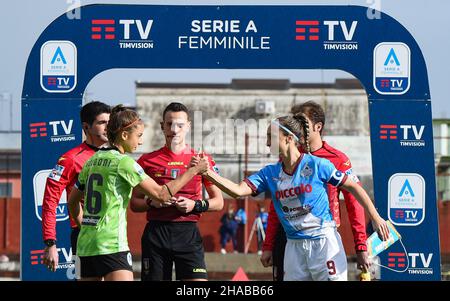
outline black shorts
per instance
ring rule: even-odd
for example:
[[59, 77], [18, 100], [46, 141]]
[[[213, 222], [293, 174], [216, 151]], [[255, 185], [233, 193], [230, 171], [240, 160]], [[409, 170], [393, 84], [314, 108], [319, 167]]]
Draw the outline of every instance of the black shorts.
[[272, 257], [273, 263], [273, 281], [283, 281], [284, 275], [284, 262], [285, 248], [287, 241], [285, 232], [283, 226], [279, 225], [277, 233], [276, 232], [275, 243], [273, 249]]
[[204, 256], [203, 240], [195, 222], [179, 222], [149, 221], [146, 226], [141, 240], [142, 246], [142, 262], [141, 279], [145, 281], [172, 280], [172, 271], [173, 261], [175, 264], [176, 280], [197, 279], [207, 279], [207, 274]]
[[128, 251], [104, 255], [88, 256], [79, 257], [81, 265], [81, 278], [92, 277], [103, 277], [110, 273], [114, 271], [121, 270], [125, 270], [132, 271], [132, 260], [131, 253]]
[[76, 255], [77, 246], [77, 242], [78, 236], [80, 232], [80, 228], [76, 227], [73, 227], [71, 231], [71, 242], [72, 254], [75, 255]]

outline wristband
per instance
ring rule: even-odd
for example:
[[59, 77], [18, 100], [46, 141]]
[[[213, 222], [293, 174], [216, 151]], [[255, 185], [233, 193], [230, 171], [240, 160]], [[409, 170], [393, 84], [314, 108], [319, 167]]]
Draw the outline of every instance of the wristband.
[[207, 200], [195, 200], [195, 203], [193, 211], [195, 213], [199, 213], [206, 212], [209, 208], [209, 201]]
[[48, 240], [44, 240], [44, 244], [48, 247], [50, 247], [56, 244], [56, 240], [50, 239], [46, 239]]

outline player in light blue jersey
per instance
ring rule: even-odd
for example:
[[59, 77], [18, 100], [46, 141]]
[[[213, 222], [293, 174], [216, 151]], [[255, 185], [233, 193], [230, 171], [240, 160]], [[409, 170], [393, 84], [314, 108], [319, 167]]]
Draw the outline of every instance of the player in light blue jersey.
[[348, 178], [346, 174], [338, 171], [330, 161], [312, 155], [308, 153], [300, 153], [299, 144], [305, 149], [309, 151], [308, 138], [309, 133], [308, 121], [301, 113], [293, 116], [281, 117], [272, 121], [268, 131], [267, 145], [271, 148], [271, 152], [279, 154], [281, 160], [277, 164], [268, 165], [238, 184], [222, 177], [208, 169], [206, 177], [222, 190], [233, 197], [255, 195], [267, 191], [271, 193], [275, 210], [287, 235], [288, 240], [285, 252], [285, 275], [284, 280], [347, 280], [347, 265], [346, 256], [343, 246], [330, 210], [327, 192], [327, 184], [338, 186], [352, 193], [367, 211], [375, 229], [382, 240], [388, 240], [389, 230], [385, 221], [380, 217], [368, 195], [362, 187]]

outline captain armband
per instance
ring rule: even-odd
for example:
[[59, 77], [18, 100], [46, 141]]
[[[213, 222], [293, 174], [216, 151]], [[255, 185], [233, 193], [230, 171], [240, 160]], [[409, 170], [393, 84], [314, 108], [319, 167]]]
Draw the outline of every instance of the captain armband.
[[195, 213], [199, 213], [206, 212], [209, 208], [209, 201], [207, 200], [195, 200], [195, 203], [193, 211]]

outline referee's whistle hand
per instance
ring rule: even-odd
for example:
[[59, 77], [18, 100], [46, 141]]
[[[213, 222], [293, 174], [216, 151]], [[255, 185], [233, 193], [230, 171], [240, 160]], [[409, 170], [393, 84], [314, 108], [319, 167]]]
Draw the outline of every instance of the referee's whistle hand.
[[179, 197], [175, 205], [178, 210], [184, 213], [188, 213], [192, 211], [193, 210], [195, 205], [195, 201], [192, 200], [184, 197]]

